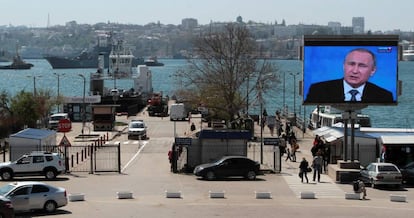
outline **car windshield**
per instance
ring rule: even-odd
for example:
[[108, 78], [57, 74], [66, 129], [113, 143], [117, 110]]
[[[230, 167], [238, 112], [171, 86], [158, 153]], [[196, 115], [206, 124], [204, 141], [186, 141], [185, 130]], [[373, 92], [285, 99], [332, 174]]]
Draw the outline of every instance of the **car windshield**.
[[0, 188], [0, 195], [4, 195], [11, 191], [15, 186], [9, 184], [1, 187]]
[[144, 128], [144, 124], [142, 123], [131, 123], [131, 128]]
[[378, 171], [381, 172], [398, 172], [398, 169], [396, 167], [392, 166], [378, 166]]

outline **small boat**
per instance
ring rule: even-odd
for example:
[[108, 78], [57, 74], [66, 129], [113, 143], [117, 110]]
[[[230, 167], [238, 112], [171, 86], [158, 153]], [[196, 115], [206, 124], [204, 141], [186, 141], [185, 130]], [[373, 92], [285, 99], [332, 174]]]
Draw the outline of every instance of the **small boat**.
[[407, 49], [404, 49], [403, 52], [403, 60], [406, 61], [414, 61], [414, 44], [409, 44], [411, 45], [408, 45]]
[[[336, 109], [330, 106], [317, 106], [312, 112], [310, 116], [310, 122], [308, 127], [311, 129], [316, 129], [322, 127], [340, 126], [343, 124], [344, 120], [342, 117], [342, 111]], [[371, 127], [371, 121], [369, 115], [365, 114], [362, 114], [361, 111], [356, 111], [357, 115], [356, 120], [356, 124], [357, 124], [361, 127]]]
[[159, 63], [156, 56], [152, 56], [154, 57], [150, 57], [144, 61], [145, 65], [148, 66], [164, 66], [164, 64], [160, 62]]
[[23, 61], [18, 53], [17, 48], [16, 50], [16, 56], [13, 57], [13, 60], [11, 64], [9, 65], [0, 66], [0, 69], [29, 69], [34, 66], [33, 64]]

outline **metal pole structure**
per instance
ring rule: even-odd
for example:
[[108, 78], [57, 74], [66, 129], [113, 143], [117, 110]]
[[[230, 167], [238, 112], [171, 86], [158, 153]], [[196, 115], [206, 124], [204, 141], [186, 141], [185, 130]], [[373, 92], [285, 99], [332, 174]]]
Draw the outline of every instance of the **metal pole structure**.
[[78, 74], [79, 76], [83, 78], [84, 85], [83, 90], [83, 102], [82, 109], [83, 107], [82, 112], [82, 128], [81, 132], [82, 136], [84, 134], [85, 120], [85, 100], [86, 84], [86, 79], [84, 75], [80, 74]]
[[59, 100], [60, 96], [60, 76], [62, 75], [66, 75], [64, 74], [55, 73], [53, 74], [57, 76], [57, 94], [58, 102], [57, 100], [58, 104], [58, 111], [57, 111], [59, 114], [60, 110], [60, 98]]
[[283, 72], [283, 101], [282, 108], [283, 106], [282, 111], [283, 109], [282, 113], [284, 113], [285, 107], [285, 73], [287, 72]]
[[296, 75], [300, 74], [298, 73], [290, 73], [290, 75], [292, 75], [294, 80], [293, 87], [294, 94], [293, 95], [293, 103], [294, 101], [293, 105], [294, 121], [293, 126], [296, 126], [296, 121], [297, 123], [296, 118]]
[[263, 106], [262, 89], [262, 82], [263, 82], [262, 78], [260, 78], [259, 85], [259, 92], [260, 110], [260, 118], [259, 122], [260, 128], [260, 139], [261, 137], [260, 144], [260, 163], [263, 164], [263, 126]]
[[249, 86], [250, 76], [249, 74], [247, 80], [247, 84], [246, 99], [246, 112], [248, 118], [249, 112]]

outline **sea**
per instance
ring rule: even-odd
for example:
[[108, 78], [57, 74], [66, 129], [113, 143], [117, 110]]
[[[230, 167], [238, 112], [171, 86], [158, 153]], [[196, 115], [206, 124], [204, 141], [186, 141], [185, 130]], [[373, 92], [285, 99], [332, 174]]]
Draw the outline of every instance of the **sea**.
[[[59, 90], [60, 95], [69, 96], [83, 96], [83, 79], [79, 74], [85, 76], [86, 80], [86, 91], [88, 94], [89, 86], [89, 74], [95, 72], [97, 69], [53, 69], [45, 59], [26, 59], [26, 61], [35, 65], [29, 70], [0, 70], [0, 91], [4, 90], [12, 96], [21, 91], [33, 92], [34, 89], [45, 89], [50, 90], [56, 94]], [[302, 106], [302, 96], [299, 95], [299, 81], [302, 75], [302, 62], [298, 60], [271, 60], [278, 68], [277, 74], [280, 81], [273, 84], [273, 88], [264, 94], [263, 108], [270, 114], [274, 114], [278, 110], [282, 110], [284, 103], [290, 112], [296, 112], [296, 115], [308, 121], [310, 114], [315, 107], [310, 105]], [[398, 98], [398, 104], [390, 106], [369, 106], [361, 110], [363, 114], [368, 114], [371, 118], [372, 127], [392, 128], [414, 128], [414, 75], [414, 62], [407, 61], [405, 62], [399, 62], [398, 69], [399, 78], [402, 82], [402, 93]], [[150, 67], [153, 77], [153, 88], [155, 92], [162, 92], [164, 96], [168, 95], [173, 96], [181, 84], [174, 75], [176, 71], [185, 69], [188, 65], [187, 61], [183, 59], [160, 59], [158, 60], [166, 65], [159, 67]], [[260, 114], [260, 105], [257, 96], [251, 93], [249, 100], [252, 104], [249, 108], [249, 114]], [[116, 87], [127, 90], [133, 87], [133, 81], [126, 79], [116, 80]], [[106, 87], [112, 88], [114, 85], [114, 80], [108, 80], [104, 82]], [[5, 65], [9, 63], [0, 63], [0, 64]]]

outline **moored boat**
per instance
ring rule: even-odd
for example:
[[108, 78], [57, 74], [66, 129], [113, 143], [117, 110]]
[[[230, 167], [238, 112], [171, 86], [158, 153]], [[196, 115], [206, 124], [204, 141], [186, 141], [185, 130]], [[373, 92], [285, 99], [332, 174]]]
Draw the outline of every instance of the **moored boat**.
[[159, 63], [156, 56], [152, 56], [154, 57], [150, 57], [144, 61], [145, 65], [148, 66], [164, 66], [164, 64], [160, 62]]
[[403, 52], [403, 60], [406, 61], [414, 61], [414, 44], [409, 44], [411, 45], [408, 45], [407, 49], [404, 49]]
[[34, 65], [30, 63], [28, 63], [22, 60], [16, 48], [16, 55], [17, 56], [13, 57], [13, 62], [9, 65], [0, 66], [0, 69], [31, 69]]
[[[317, 106], [312, 112], [310, 118], [309, 128], [314, 129], [327, 126], [327, 127], [336, 126], [340, 125], [339, 126], [343, 125], [342, 111], [336, 109], [331, 107], [332, 106]], [[357, 124], [362, 127], [371, 127], [371, 121], [369, 115], [365, 114], [362, 114], [360, 110], [355, 113], [357, 113], [356, 124]]]
[[[99, 34], [98, 37], [97, 43], [92, 50], [86, 50], [82, 51], [79, 55], [72, 57], [49, 56], [49, 55], [43, 56], [49, 63], [53, 69], [62, 69], [83, 68], [94, 68], [94, 69], [98, 68], [99, 60], [99, 55], [104, 55], [104, 68], [108, 68], [110, 60], [109, 61], [109, 56], [111, 52], [113, 44], [112, 41], [112, 33], [106, 33], [104, 34]], [[144, 63], [143, 59], [134, 57], [132, 60], [132, 65], [136, 66]]]

